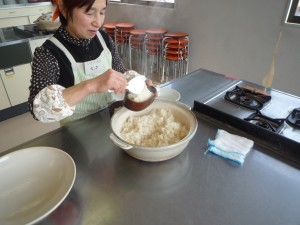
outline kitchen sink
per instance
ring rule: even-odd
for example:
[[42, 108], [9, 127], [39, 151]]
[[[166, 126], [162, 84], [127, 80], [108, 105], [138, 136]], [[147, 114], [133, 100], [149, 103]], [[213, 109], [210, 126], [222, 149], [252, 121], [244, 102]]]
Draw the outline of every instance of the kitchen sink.
[[2, 43], [5, 42], [15, 41], [20, 40], [20, 38], [15, 32], [13, 28], [4, 28], [0, 29], [0, 38]]
[[48, 37], [53, 34], [46, 34], [41, 30], [34, 24], [30, 24], [32, 25], [16, 26], [14, 27], [0, 28], [0, 69], [9, 68], [18, 65], [29, 63], [32, 61], [32, 56], [29, 41]]

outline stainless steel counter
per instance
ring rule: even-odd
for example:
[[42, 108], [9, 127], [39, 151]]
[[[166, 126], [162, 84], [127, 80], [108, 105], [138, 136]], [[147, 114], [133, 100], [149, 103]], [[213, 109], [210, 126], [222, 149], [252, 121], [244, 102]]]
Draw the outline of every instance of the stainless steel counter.
[[[260, 225], [264, 224], [281, 225], [285, 224], [300, 225], [300, 197], [299, 193], [300, 181], [299, 165], [278, 156], [260, 146], [256, 145], [248, 155], [243, 166], [239, 166], [229, 161], [212, 154], [204, 154], [207, 148], [207, 142], [209, 138], [213, 139], [219, 127], [213, 124], [202, 115], [196, 114], [199, 124], [197, 132], [183, 153], [168, 161], [156, 163], [148, 163], [134, 159], [112, 143], [109, 138], [110, 130], [110, 122], [109, 111], [105, 110], [44, 135], [8, 151], [35, 146], [50, 146], [64, 150], [72, 156], [77, 166], [77, 174], [75, 183], [70, 193], [61, 205], [44, 220], [38, 224], [76, 224], [93, 225], [97, 224], [114, 225], [151, 225], [155, 224], [168, 225], [207, 225]], [[182, 96], [181, 101], [191, 106], [193, 105], [193, 99], [199, 99], [204, 98], [235, 82], [220, 75], [204, 70], [198, 70], [186, 76], [164, 85], [179, 90]]]

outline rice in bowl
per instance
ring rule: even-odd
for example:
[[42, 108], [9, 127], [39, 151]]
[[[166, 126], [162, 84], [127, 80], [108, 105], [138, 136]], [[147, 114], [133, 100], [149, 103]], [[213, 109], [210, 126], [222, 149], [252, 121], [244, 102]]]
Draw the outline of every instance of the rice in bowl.
[[126, 119], [121, 128], [120, 134], [124, 140], [132, 144], [141, 146], [150, 147], [157, 147], [170, 145], [178, 142], [188, 135], [189, 129], [181, 122], [176, 120], [171, 110], [163, 108], [153, 108], [149, 113], [145, 115], [135, 116], [131, 116]]

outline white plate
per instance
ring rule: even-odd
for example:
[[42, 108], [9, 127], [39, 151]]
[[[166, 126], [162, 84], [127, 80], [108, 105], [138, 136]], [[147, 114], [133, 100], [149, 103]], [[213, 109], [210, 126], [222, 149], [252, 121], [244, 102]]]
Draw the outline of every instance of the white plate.
[[50, 147], [34, 147], [16, 151], [0, 157], [0, 218], [1, 224], [11, 225], [14, 224], [33, 224], [41, 220], [55, 210], [66, 197], [73, 186], [76, 174], [76, 168], [73, 160], [65, 151]]
[[178, 101], [180, 98], [180, 93], [177, 91], [173, 89], [167, 88], [162, 88], [158, 89], [158, 94], [157, 99], [168, 100], [174, 101]]

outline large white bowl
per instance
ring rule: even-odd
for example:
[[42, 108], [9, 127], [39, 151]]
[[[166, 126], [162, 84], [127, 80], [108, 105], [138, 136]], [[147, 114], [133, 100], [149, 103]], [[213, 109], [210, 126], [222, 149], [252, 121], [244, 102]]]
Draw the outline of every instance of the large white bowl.
[[59, 206], [68, 194], [72, 187], [75, 179], [76, 169], [73, 159], [65, 152], [56, 148], [46, 147], [34, 147], [16, 151], [0, 157], [0, 224], [10, 225], [21, 224], [33, 224], [39, 221], [48, 215]]
[[[153, 162], [162, 161], [172, 158], [180, 154], [186, 147], [195, 134], [198, 126], [197, 120], [195, 116], [191, 110], [185, 105], [179, 102], [164, 100], [155, 100], [149, 107], [144, 110], [138, 112], [134, 112], [127, 109], [123, 107], [116, 112], [114, 114], [111, 119], [111, 126], [112, 132], [110, 136], [111, 140], [118, 146], [123, 149], [127, 153], [135, 158], [145, 161]], [[126, 120], [129, 116], [139, 116], [147, 114], [154, 108], [160, 108], [170, 109], [176, 120], [186, 125], [189, 129], [187, 136], [177, 143], [166, 146], [156, 147], [146, 147], [132, 144], [124, 140], [120, 134], [122, 126]]]

